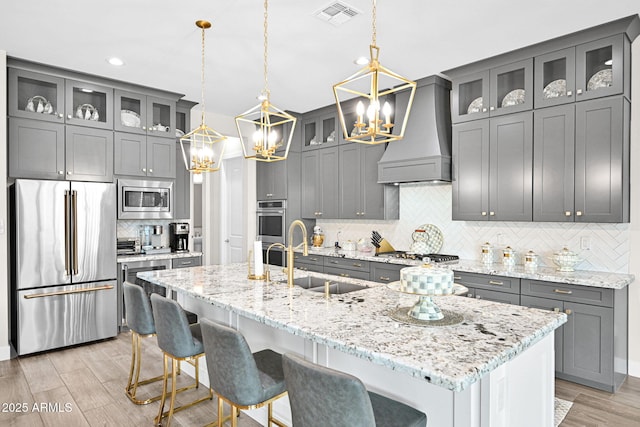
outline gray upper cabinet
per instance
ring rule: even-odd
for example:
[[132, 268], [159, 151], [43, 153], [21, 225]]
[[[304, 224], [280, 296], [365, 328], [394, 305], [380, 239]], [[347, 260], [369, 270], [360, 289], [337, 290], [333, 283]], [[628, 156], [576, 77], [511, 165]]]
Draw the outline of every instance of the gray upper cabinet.
[[64, 123], [64, 79], [59, 77], [15, 68], [8, 68], [8, 116], [47, 121], [58, 123]]
[[538, 108], [620, 94], [630, 95], [629, 81], [624, 78], [630, 74], [630, 56], [628, 44], [623, 33], [614, 36], [608, 37], [535, 57], [535, 106]]
[[302, 154], [302, 175], [301, 208], [302, 217], [311, 219], [318, 218], [338, 218], [338, 196], [339, 183], [338, 152], [338, 147], [336, 146], [307, 152]]
[[469, 74], [453, 80], [452, 101], [452, 122], [457, 123], [529, 110], [533, 108], [533, 59], [527, 59], [516, 62]]
[[106, 182], [112, 182], [114, 166], [113, 163], [113, 132], [108, 130], [88, 128], [77, 126], [66, 126], [65, 160], [66, 166], [66, 179], [71, 180]]
[[256, 182], [257, 200], [283, 200], [287, 199], [287, 186], [288, 182], [287, 173], [287, 167], [290, 160], [283, 160], [285, 161], [267, 162], [258, 161], [256, 165]]
[[65, 128], [64, 124], [41, 122], [34, 120], [9, 117], [9, 176], [16, 178], [56, 179], [65, 180]]
[[115, 130], [119, 131], [150, 135], [154, 136], [174, 139], [176, 136], [176, 100], [165, 99], [140, 93], [131, 92], [120, 90], [115, 90], [114, 113], [117, 118], [114, 125]]
[[385, 144], [367, 146], [363, 144], [353, 143], [346, 143], [339, 146], [339, 219], [398, 219], [399, 191], [397, 186], [391, 186], [377, 183], [378, 163], [385, 150]]
[[576, 104], [576, 140], [575, 163], [575, 222], [611, 222], [616, 223], [629, 221], [629, 167], [630, 101], [622, 96], [616, 96]]
[[175, 178], [176, 170], [176, 156], [175, 139], [168, 139], [160, 137], [154, 137], [121, 132], [115, 132], [115, 165], [114, 170], [116, 175], [163, 178]]
[[532, 140], [532, 112], [524, 112], [506, 116], [453, 125], [453, 193], [452, 216], [454, 220], [532, 221], [532, 163], [533, 159]]
[[114, 125], [113, 116], [113, 89], [109, 87], [76, 80], [65, 80], [65, 120], [67, 124], [112, 130]]
[[[187, 168], [184, 161], [182, 147], [179, 138], [176, 138], [175, 175], [176, 178], [174, 188], [174, 219], [190, 219], [191, 172]], [[191, 128], [191, 110], [197, 103], [186, 100], [178, 100], [176, 107], [176, 136], [185, 134], [189, 132]], [[189, 154], [189, 143], [185, 147], [185, 152]]]
[[305, 151], [324, 147], [328, 147], [337, 145], [340, 137], [340, 129], [336, 106], [330, 104], [329, 106], [304, 114], [302, 118], [302, 150]]

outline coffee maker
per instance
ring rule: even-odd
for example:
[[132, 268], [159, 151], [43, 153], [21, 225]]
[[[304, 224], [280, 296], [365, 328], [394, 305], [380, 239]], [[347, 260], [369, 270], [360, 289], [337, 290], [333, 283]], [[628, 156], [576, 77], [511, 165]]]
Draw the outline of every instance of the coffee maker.
[[188, 247], [189, 223], [169, 223], [169, 230], [170, 232], [169, 237], [171, 250], [174, 252], [188, 252]]

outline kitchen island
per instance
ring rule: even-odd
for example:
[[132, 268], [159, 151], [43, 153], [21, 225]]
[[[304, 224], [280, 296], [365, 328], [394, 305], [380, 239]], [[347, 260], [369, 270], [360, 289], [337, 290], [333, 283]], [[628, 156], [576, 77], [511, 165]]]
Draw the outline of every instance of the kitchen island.
[[[387, 315], [394, 308], [413, 305], [418, 297], [392, 291], [384, 284], [354, 279], [340, 278], [341, 282], [365, 285], [367, 289], [325, 298], [323, 294], [296, 287], [287, 288], [285, 275], [278, 269], [272, 272], [271, 283], [247, 280], [247, 264], [226, 265], [139, 273], [138, 278], [175, 292], [185, 308], [199, 315], [237, 327], [247, 338], [253, 351], [268, 347], [281, 352], [296, 352], [315, 362], [357, 375], [372, 390], [400, 400], [426, 412], [431, 426], [551, 426], [553, 422], [554, 370], [554, 348], [553, 331], [567, 321], [565, 314], [456, 297], [436, 297], [437, 303], [443, 309], [462, 315], [463, 323], [442, 327], [427, 327], [398, 323]], [[286, 421], [290, 418], [286, 400], [274, 412]], [[296, 277], [310, 275], [335, 281], [334, 276], [296, 271]]]

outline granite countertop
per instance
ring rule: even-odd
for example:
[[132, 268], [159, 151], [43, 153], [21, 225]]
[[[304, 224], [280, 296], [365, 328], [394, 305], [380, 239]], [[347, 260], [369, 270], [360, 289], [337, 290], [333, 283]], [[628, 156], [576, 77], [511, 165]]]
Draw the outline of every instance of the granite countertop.
[[[469, 260], [460, 260], [456, 262], [437, 264], [440, 266], [463, 272], [497, 275], [527, 279], [547, 281], [585, 286], [616, 289], [622, 289], [634, 281], [635, 276], [631, 274], [614, 273], [597, 271], [579, 270], [572, 272], [559, 272], [555, 268], [542, 266], [530, 271], [525, 269], [521, 264], [508, 268], [501, 264], [497, 263], [485, 265], [479, 261]], [[389, 258], [382, 256], [376, 256], [372, 253], [366, 253], [355, 251], [334, 250], [336, 248], [309, 248], [309, 254], [356, 259], [375, 262], [409, 265], [421, 265], [422, 261], [398, 258]], [[300, 248], [295, 252], [303, 252]]]
[[[137, 273], [138, 278], [157, 285], [188, 294], [215, 306], [267, 325], [413, 376], [450, 390], [461, 391], [495, 368], [513, 358], [552, 332], [567, 320], [566, 314], [461, 297], [435, 297], [436, 303], [444, 310], [449, 310], [462, 315], [465, 321], [457, 325], [437, 327], [415, 326], [394, 321], [387, 315], [388, 311], [398, 307], [409, 307], [417, 301], [417, 296], [392, 291], [384, 284], [355, 279], [340, 278], [341, 282], [363, 284], [370, 288], [325, 299], [324, 295], [297, 287], [287, 288], [286, 279], [280, 268], [272, 269], [272, 282], [247, 280], [247, 263]], [[336, 276], [295, 270], [295, 277], [312, 276], [336, 280]]]
[[159, 260], [179, 258], [193, 257], [202, 256], [202, 252], [169, 252], [171, 253], [157, 254], [153, 254], [149, 255], [145, 254], [129, 255], [121, 255], [117, 256], [117, 263], [126, 262], [133, 262], [142, 261]]

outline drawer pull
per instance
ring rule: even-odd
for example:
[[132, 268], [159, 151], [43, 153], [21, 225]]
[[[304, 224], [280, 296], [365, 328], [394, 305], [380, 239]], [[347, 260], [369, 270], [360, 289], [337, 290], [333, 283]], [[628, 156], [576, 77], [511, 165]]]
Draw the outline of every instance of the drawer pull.
[[380, 275], [379, 280], [384, 281], [390, 281], [390, 278], [389, 277], [381, 276]]
[[487, 283], [494, 285], [500, 285], [500, 286], [504, 284], [502, 281], [497, 281], [491, 280]]
[[558, 313], [560, 312], [560, 308], [558, 307], [554, 307], [553, 310], [554, 312]]
[[318, 261], [318, 259], [314, 257], [310, 257], [310, 260], [313, 261]]
[[340, 276], [343, 277], [350, 277], [349, 274], [344, 273], [340, 273]]
[[25, 299], [44, 298], [42, 297], [57, 296], [75, 294], [80, 293], [93, 292], [103, 290], [108, 290], [113, 289], [113, 285], [106, 285], [104, 286], [100, 286], [91, 288], [87, 288], [75, 290], [70, 290], [51, 292], [47, 293], [26, 295], [24, 297]]
[[454, 276], [454, 278], [453, 276], [454, 280], [460, 280], [461, 278], [461, 276]]
[[571, 315], [572, 314], [572, 310], [570, 309], [566, 309], [565, 312], [567, 315]]
[[179, 264], [183, 265], [190, 265], [194, 262], [192, 261], [184, 261]]
[[467, 297], [472, 298], [473, 296], [473, 294], [472, 293], [468, 293], [467, 296]]
[[328, 261], [332, 264], [339, 264], [339, 262], [337, 261]]
[[554, 292], [557, 293], [571, 295], [572, 293], [572, 291], [571, 290], [555, 289], [554, 288]]
[[353, 263], [352, 266], [357, 267], [362, 267], [362, 264], [360, 263]]

